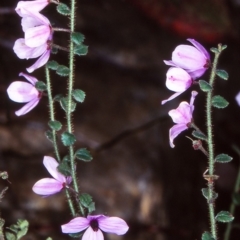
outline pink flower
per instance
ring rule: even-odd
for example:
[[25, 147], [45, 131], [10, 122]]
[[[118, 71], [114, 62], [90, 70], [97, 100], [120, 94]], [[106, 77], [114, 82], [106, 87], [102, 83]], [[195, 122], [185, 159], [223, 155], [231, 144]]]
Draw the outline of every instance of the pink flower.
[[235, 99], [240, 107], [240, 92], [236, 95]]
[[34, 1], [19, 1], [15, 10], [20, 17], [23, 17], [26, 13], [25, 9], [26, 10], [33, 12], [38, 12], [40, 11], [49, 4], [49, 0], [36, 0]]
[[21, 59], [23, 59], [36, 58], [40, 56], [40, 57], [33, 65], [26, 69], [30, 73], [37, 69], [46, 64], [50, 56], [51, 51], [50, 42], [50, 41], [45, 43], [42, 45], [38, 47], [33, 47], [35, 48], [30, 47], [25, 44], [25, 39], [22, 38], [17, 40], [16, 41], [13, 48], [13, 49], [17, 56]]
[[180, 45], [176, 47], [172, 54], [172, 61], [165, 61], [164, 59], [165, 64], [168, 65], [182, 68], [188, 72], [192, 77], [194, 79], [201, 77], [205, 72], [209, 66], [210, 64], [210, 55], [202, 45], [193, 39], [186, 39], [190, 42], [195, 46], [184, 45]]
[[77, 217], [72, 220], [68, 223], [61, 226], [62, 228], [62, 232], [65, 233], [77, 233], [87, 229], [83, 235], [81, 240], [103, 240], [104, 238], [102, 233], [101, 230], [105, 232], [112, 233], [114, 233], [118, 235], [122, 235], [126, 233], [127, 232], [129, 228], [125, 221], [123, 219], [116, 217], [109, 217], [102, 215], [98, 215], [90, 216], [90, 215], [86, 217], [88, 218], [81, 217]]
[[66, 177], [58, 171], [57, 166], [58, 168], [59, 164], [54, 158], [47, 156], [45, 156], [43, 160], [43, 163], [45, 167], [52, 176], [54, 178], [44, 178], [35, 183], [32, 189], [35, 193], [40, 195], [47, 196], [54, 194], [61, 191], [62, 189], [71, 183], [72, 179], [71, 177]]
[[178, 108], [170, 111], [169, 112], [168, 114], [170, 115], [174, 123], [176, 123], [169, 131], [170, 145], [172, 148], [176, 145], [173, 144], [173, 140], [183, 131], [187, 129], [189, 124], [192, 122], [192, 116], [194, 108], [194, 105], [193, 105], [195, 98], [198, 93], [196, 91], [192, 91], [192, 95], [191, 97], [190, 104], [186, 102], [181, 102]]
[[35, 87], [36, 82], [39, 81], [34, 77], [20, 72], [19, 76], [24, 76], [31, 84], [24, 82], [20, 81], [16, 81], [10, 84], [10, 85], [7, 90], [8, 95], [10, 99], [16, 102], [24, 103], [28, 102], [22, 108], [15, 112], [16, 115], [19, 116], [26, 114], [36, 106], [40, 100], [42, 94]]
[[166, 85], [168, 89], [173, 91], [176, 92], [176, 93], [171, 96], [167, 99], [162, 101], [162, 104], [165, 104], [166, 102], [171, 100], [177, 97], [191, 86], [193, 81], [191, 76], [184, 70], [180, 68], [174, 67], [173, 67], [169, 69], [166, 75], [167, 76]]
[[50, 56], [52, 36], [53, 35], [49, 20], [42, 15], [36, 12], [33, 13], [26, 10], [25, 9], [25, 13], [22, 19], [22, 26], [25, 33], [25, 39], [21, 38], [17, 40], [14, 45], [13, 49], [16, 54], [20, 59], [24, 59], [35, 58], [40, 57], [34, 64], [26, 69], [30, 73], [36, 69], [46, 64]]

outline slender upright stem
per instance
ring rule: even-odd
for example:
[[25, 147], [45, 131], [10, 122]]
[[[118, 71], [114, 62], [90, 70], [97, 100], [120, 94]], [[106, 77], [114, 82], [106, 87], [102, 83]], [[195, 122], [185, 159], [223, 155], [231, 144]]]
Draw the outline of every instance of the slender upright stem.
[[[54, 105], [52, 95], [51, 83], [49, 70], [46, 66], [45, 68], [46, 80], [47, 85], [48, 99], [49, 104], [50, 118], [51, 121], [55, 121], [55, 116]], [[57, 157], [58, 162], [62, 161], [61, 160], [60, 156], [56, 139], [56, 131], [54, 130], [52, 130], [53, 141], [53, 145], [56, 157]], [[75, 212], [74, 207], [72, 201], [72, 200], [69, 195], [68, 190], [66, 190], [66, 192], [67, 198], [72, 215], [75, 216]]]
[[209, 174], [208, 185], [209, 196], [208, 203], [209, 213], [211, 228], [211, 233], [214, 239], [217, 239], [217, 230], [215, 216], [214, 200], [213, 196], [214, 190], [214, 181], [215, 179], [213, 175], [214, 175], [214, 145], [213, 138], [212, 117], [212, 106], [213, 88], [214, 82], [216, 75], [217, 65], [220, 54], [222, 50], [221, 44], [219, 44], [218, 47], [218, 51], [215, 52], [215, 56], [210, 77], [210, 79], [209, 83], [212, 88], [212, 90], [207, 92], [207, 102], [206, 106], [207, 122], [207, 131], [208, 155], [209, 153], [208, 160], [208, 164], [209, 162], [208, 169]]
[[[71, 109], [73, 101], [72, 100], [72, 95], [74, 80], [74, 62], [75, 58], [74, 53], [74, 45], [70, 38], [69, 51], [69, 69], [68, 90], [68, 94], [67, 115], [66, 114], [67, 121], [67, 131], [71, 134], [73, 134], [72, 119], [72, 113]], [[69, 155], [71, 163], [71, 168], [73, 183], [74, 190], [79, 194], [79, 189], [76, 175], [76, 171], [74, 155], [74, 149], [72, 144], [70, 147], [69, 145]], [[71, 33], [75, 31], [75, 25], [76, 5], [76, 0], [71, 0], [71, 5], [70, 26], [70, 31]], [[78, 203], [79, 207], [82, 214], [83, 215], [84, 215], [84, 211], [79, 201]], [[71, 39], [71, 34], [70, 37]]]
[[[51, 83], [49, 70], [46, 66], [45, 68], [46, 81], [47, 85], [48, 99], [49, 104], [50, 118], [51, 121], [55, 121], [55, 114], [53, 101], [52, 94]], [[58, 162], [62, 161], [61, 160], [57, 143], [56, 136], [56, 131], [52, 129], [53, 143], [53, 145], [56, 157], [57, 157]]]

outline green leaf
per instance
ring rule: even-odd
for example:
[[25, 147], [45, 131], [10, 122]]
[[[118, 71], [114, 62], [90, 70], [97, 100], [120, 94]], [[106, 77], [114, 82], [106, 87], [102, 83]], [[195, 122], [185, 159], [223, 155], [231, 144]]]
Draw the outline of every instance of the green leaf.
[[212, 100], [212, 105], [217, 108], [224, 108], [228, 106], [229, 104], [230, 103], [221, 96], [217, 95], [213, 97]]
[[72, 42], [73, 42], [77, 45], [79, 45], [84, 41], [85, 37], [84, 35], [78, 32], [75, 32], [71, 34], [71, 38]]
[[63, 94], [57, 94], [53, 99], [53, 101], [57, 101], [60, 102], [63, 97], [64, 97]]
[[84, 100], [86, 95], [85, 92], [79, 89], [74, 89], [76, 90], [73, 90], [72, 94], [74, 98], [77, 102], [81, 102], [81, 104]]
[[51, 129], [57, 131], [61, 130], [62, 126], [62, 124], [60, 122], [55, 120], [56, 121], [49, 121], [48, 124]]
[[231, 161], [233, 158], [230, 156], [226, 154], [220, 154], [215, 157], [215, 162], [223, 163], [227, 163]]
[[229, 76], [227, 72], [224, 70], [218, 70], [220, 69], [216, 70], [216, 75], [218, 76], [224, 80], [228, 80]]
[[45, 133], [45, 135], [49, 141], [53, 142], [53, 134], [51, 130], [47, 130]]
[[75, 136], [72, 134], [68, 132], [64, 132], [63, 134], [62, 132], [61, 138], [62, 142], [64, 145], [65, 146], [69, 146], [73, 145], [76, 140]]
[[75, 154], [76, 158], [83, 161], [88, 162], [92, 160], [93, 159], [90, 153], [87, 149], [83, 148], [79, 149], [75, 152]]
[[219, 53], [219, 50], [216, 48], [213, 47], [209, 50], [215, 53]]
[[70, 162], [64, 161], [62, 161], [57, 168], [59, 172], [63, 174], [65, 176], [71, 176], [71, 167], [69, 163]]
[[234, 193], [232, 197], [233, 203], [236, 205], [240, 205], [240, 193]]
[[57, 10], [60, 14], [65, 15], [65, 16], [70, 15], [71, 11], [70, 13], [70, 9], [66, 4], [60, 3], [59, 5], [58, 3]]
[[199, 80], [198, 83], [199, 81], [199, 85], [202, 91], [204, 92], [208, 92], [208, 91], [212, 90], [212, 88], [210, 84], [204, 80]]
[[74, 47], [74, 52], [75, 54], [80, 56], [85, 55], [88, 53], [88, 46], [81, 44], [82, 45], [78, 45]]
[[[202, 188], [202, 193], [204, 197], [208, 200], [212, 200], [209, 198], [209, 189], [207, 188]], [[213, 191], [213, 194], [212, 199], [216, 199], [218, 196], [218, 194], [217, 193]]]
[[207, 232], [205, 232], [202, 234], [202, 238], [200, 239], [205, 240], [214, 240], [213, 236], [210, 234], [212, 233], [210, 233], [206, 231]]
[[42, 92], [43, 91], [47, 90], [47, 87], [45, 83], [41, 81], [37, 81], [35, 85], [36, 89]]
[[[62, 99], [61, 97], [60, 104], [63, 110], [67, 112], [68, 104], [68, 98], [67, 97], [63, 97]], [[73, 101], [72, 100], [71, 108], [71, 112], [73, 112], [74, 111], [76, 107], [76, 103]]]
[[17, 224], [13, 224], [9, 227], [7, 228], [13, 232], [14, 233], [8, 232], [6, 232], [6, 238], [9, 240], [17, 240], [22, 238], [27, 233], [29, 225], [28, 221], [26, 220], [19, 219], [17, 222]]
[[59, 65], [56, 61], [52, 60], [53, 61], [48, 61], [47, 63], [47, 67], [50, 69], [54, 70], [58, 70], [57, 69]]
[[58, 49], [59, 48], [52, 46], [51, 50], [51, 54], [57, 54], [58, 53]]
[[70, 156], [69, 155], [65, 155], [62, 160], [63, 161], [70, 162]]
[[215, 218], [218, 222], [224, 222], [224, 223], [233, 221], [234, 217], [227, 211], [222, 211], [218, 213]]
[[81, 204], [86, 208], [88, 209], [88, 213], [90, 213], [95, 210], [95, 204], [92, 200], [92, 198], [89, 194], [85, 193], [84, 193], [80, 195], [80, 199], [79, 199]]
[[16, 235], [10, 232], [6, 231], [5, 234], [7, 240], [17, 240], [17, 237], [15, 236]]
[[56, 70], [56, 73], [61, 76], [68, 76], [70, 71], [69, 68], [63, 65], [59, 65]]
[[222, 45], [222, 50], [225, 50], [227, 47], [227, 45]]
[[202, 133], [198, 131], [194, 130], [192, 133], [193, 136], [197, 138], [202, 140], [207, 141], [207, 139], [206, 135], [205, 135]]

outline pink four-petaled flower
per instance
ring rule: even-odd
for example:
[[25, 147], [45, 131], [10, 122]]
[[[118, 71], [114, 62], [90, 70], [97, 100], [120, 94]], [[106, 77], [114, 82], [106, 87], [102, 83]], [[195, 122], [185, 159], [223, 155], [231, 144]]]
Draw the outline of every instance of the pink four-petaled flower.
[[170, 66], [179, 67], [187, 71], [191, 76], [194, 79], [201, 77], [210, 65], [210, 56], [206, 49], [199, 43], [193, 39], [186, 39], [194, 45], [194, 47], [189, 45], [180, 45], [176, 47], [172, 54], [172, 59], [173, 60], [169, 61], [164, 60], [165, 64]]
[[53, 158], [49, 156], [45, 156], [43, 160], [43, 163], [45, 167], [52, 176], [54, 178], [44, 178], [35, 183], [32, 189], [35, 193], [40, 195], [47, 196], [54, 194], [61, 191], [64, 188], [71, 183], [72, 179], [71, 177], [66, 177], [58, 171], [57, 167], [59, 166], [59, 163]]
[[125, 221], [123, 219], [116, 217], [109, 217], [102, 215], [94, 215], [92, 216], [90, 215], [86, 217], [88, 218], [81, 217], [77, 217], [72, 220], [68, 223], [61, 226], [63, 234], [64, 233], [77, 233], [87, 229], [83, 235], [81, 240], [103, 240], [104, 238], [102, 232], [103, 231], [109, 233], [114, 233], [118, 235], [122, 235], [126, 233], [127, 232], [129, 228]]
[[7, 90], [8, 95], [10, 99], [16, 102], [23, 103], [27, 103], [22, 108], [15, 112], [16, 115], [19, 116], [26, 114], [36, 106], [40, 100], [42, 93], [38, 91], [35, 87], [35, 83], [36, 84], [38, 80], [34, 77], [20, 72], [19, 76], [22, 76], [26, 78], [30, 83], [28, 83], [20, 81], [15, 81], [11, 83]]
[[173, 67], [169, 69], [166, 75], [167, 76], [166, 85], [168, 89], [173, 91], [176, 92], [176, 93], [171, 96], [167, 99], [162, 101], [162, 104], [165, 104], [166, 102], [171, 100], [178, 96], [183, 92], [189, 88], [192, 84], [193, 81], [191, 76], [184, 70], [180, 68], [174, 67]]
[[173, 143], [174, 139], [183, 131], [187, 129], [190, 126], [188, 126], [192, 121], [192, 116], [194, 109], [194, 105], [193, 105], [195, 98], [198, 93], [196, 91], [192, 91], [192, 95], [190, 100], [190, 104], [186, 102], [181, 102], [178, 108], [173, 110], [169, 111], [169, 115], [170, 115], [174, 123], [176, 123], [169, 131], [170, 146], [173, 148], [175, 146]]

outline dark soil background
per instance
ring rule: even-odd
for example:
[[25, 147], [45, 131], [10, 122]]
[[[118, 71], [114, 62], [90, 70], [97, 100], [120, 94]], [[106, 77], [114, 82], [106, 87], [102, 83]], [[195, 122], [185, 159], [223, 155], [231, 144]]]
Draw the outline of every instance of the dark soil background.
[[[234, 99], [240, 88], [240, 2], [236, 0], [184, 0], [79, 0], [78, 5], [76, 30], [81, 32], [86, 36], [85, 44], [89, 46], [89, 54], [85, 57], [77, 57], [75, 87], [84, 90], [87, 94], [85, 102], [79, 105], [74, 115], [75, 131], [78, 141], [75, 147], [85, 147], [91, 150], [95, 159], [90, 163], [79, 162], [78, 175], [81, 191], [90, 193], [94, 198], [97, 209], [95, 213], [123, 217], [131, 228], [125, 236], [105, 235], [105, 239], [117, 240], [121, 239], [154, 240], [186, 240], [201, 239], [201, 234], [209, 229], [207, 204], [200, 190], [207, 185], [202, 176], [208, 164], [203, 153], [192, 150], [191, 143], [185, 136], [191, 136], [191, 131], [187, 131], [176, 139], [176, 147], [172, 150], [169, 145], [168, 132], [173, 123], [167, 112], [177, 107], [182, 100], [190, 101], [190, 89], [176, 99], [162, 106], [160, 101], [173, 94], [165, 86], [166, 72], [168, 67], [162, 62], [171, 58], [171, 53], [178, 44], [188, 44], [185, 38], [194, 38], [207, 48], [214, 47], [220, 42], [228, 45], [220, 60], [219, 67], [227, 70], [230, 76], [229, 81], [216, 80], [215, 93], [222, 95], [231, 103], [225, 110], [214, 110], [214, 121], [216, 154], [227, 153], [235, 158], [231, 163], [216, 165], [216, 174], [220, 176], [216, 183], [216, 190], [219, 194], [216, 204], [216, 211], [228, 210], [239, 164], [239, 157], [233, 149], [233, 145], [240, 147], [240, 110]], [[8, 190], [0, 205], [1, 215], [6, 221], [5, 227], [16, 222], [20, 217], [30, 221], [30, 233], [23, 239], [46, 239], [49, 235], [55, 239], [70, 239], [67, 235], [61, 234], [60, 226], [71, 219], [65, 196], [61, 193], [47, 198], [42, 198], [32, 192], [31, 188], [36, 181], [49, 175], [42, 165], [43, 156], [54, 156], [51, 144], [45, 137], [44, 133], [48, 128], [47, 123], [48, 119], [47, 98], [43, 97], [37, 107], [25, 116], [17, 117], [13, 113], [23, 105], [9, 101], [6, 89], [12, 81], [19, 79], [18, 74], [31, 65], [33, 61], [18, 60], [12, 49], [15, 40], [23, 36], [19, 17], [14, 11], [17, 1], [10, 0], [0, 2], [0, 171], [8, 171], [10, 183], [1, 180], [0, 190], [7, 186]], [[67, 19], [56, 13], [55, 5], [44, 8], [43, 14], [47, 16], [55, 27], [67, 27]], [[197, 97], [194, 118], [200, 128], [205, 129], [204, 124], [204, 92]], [[54, 93], [65, 93], [67, 80], [52, 73]], [[56, 44], [67, 46], [66, 33], [55, 33], [54, 40]], [[60, 52], [50, 57], [65, 65], [67, 53]], [[44, 82], [44, 68], [35, 71], [33, 75]], [[223, 239], [223, 235], [226, 225], [219, 223], [219, 239]], [[57, 119], [65, 121], [64, 113], [58, 106]], [[237, 228], [233, 230], [232, 240], [238, 240], [240, 232]], [[234, 223], [240, 223], [240, 212], [237, 207]], [[62, 157], [67, 153], [66, 149], [61, 145]], [[202, 78], [207, 80], [209, 76], [208, 70]]]

